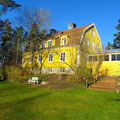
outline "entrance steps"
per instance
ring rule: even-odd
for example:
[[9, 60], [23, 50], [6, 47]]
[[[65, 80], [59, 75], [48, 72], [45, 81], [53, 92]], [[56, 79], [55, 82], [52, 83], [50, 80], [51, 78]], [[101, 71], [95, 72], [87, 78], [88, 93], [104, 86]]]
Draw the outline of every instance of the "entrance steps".
[[89, 89], [101, 90], [106, 91], [114, 91], [116, 83], [116, 78], [114, 77], [106, 77], [102, 79], [95, 84], [92, 85], [87, 88]]

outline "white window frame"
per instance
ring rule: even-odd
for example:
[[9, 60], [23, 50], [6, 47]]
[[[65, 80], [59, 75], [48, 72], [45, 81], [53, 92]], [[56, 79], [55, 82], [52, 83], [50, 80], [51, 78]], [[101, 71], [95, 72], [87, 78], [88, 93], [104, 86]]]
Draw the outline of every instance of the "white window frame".
[[[47, 47], [53, 47], [52, 46], [52, 40], [48, 40], [47, 42]], [[49, 46], [49, 44], [48, 43], [51, 42], [51, 46]]]
[[88, 47], [89, 45], [89, 39], [87, 38], [85, 38], [85, 43]]
[[[115, 54], [113, 54], [115, 53], [111, 54], [111, 60], [112, 62], [119, 61], [120, 61], [120, 60], [118, 60], [118, 56], [116, 56], [120, 54], [119, 53]], [[114, 60], [112, 60], [112, 55], [115, 55], [116, 59]]]
[[[61, 52], [60, 55], [60, 62], [62, 62], [66, 61], [66, 52]], [[61, 60], [61, 54], [64, 53], [65, 53], [65, 60], [63, 60], [65, 61]]]
[[97, 43], [96, 48], [97, 53], [99, 50], [99, 45]]
[[94, 50], [94, 43], [95, 42], [91, 41], [91, 49]]
[[[54, 56], [54, 54], [53, 53], [49, 53], [48, 56], [48, 62], [53, 62]], [[52, 61], [49, 61], [49, 56], [52, 55], [53, 55]]]
[[[66, 45], [67, 43], [67, 38], [66, 37], [62, 37], [61, 40], [61, 45], [62, 45]], [[66, 41], [66, 43], [64, 44], [64, 38]]]
[[95, 32], [92, 28], [91, 33], [92, 34], [90, 35], [95, 36]]
[[[38, 63], [42, 63], [42, 54], [39, 54], [38, 57]], [[41, 56], [41, 61], [39, 61], [39, 56]]]
[[[41, 47], [42, 48], [46, 48], [45, 47], [45, 42], [42, 42]], [[43, 43], [44, 43], [44, 47], [43, 47]]]

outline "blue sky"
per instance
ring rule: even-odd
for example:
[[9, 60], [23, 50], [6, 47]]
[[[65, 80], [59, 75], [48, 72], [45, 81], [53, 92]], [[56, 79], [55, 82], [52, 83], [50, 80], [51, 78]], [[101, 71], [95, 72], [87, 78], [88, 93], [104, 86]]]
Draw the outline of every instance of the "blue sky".
[[[15, 0], [15, 1], [23, 6], [25, 6], [37, 8], [44, 8], [50, 11], [50, 16], [52, 20], [51, 27], [59, 31], [67, 29], [67, 20], [70, 19], [71, 24], [73, 21], [76, 25], [77, 23], [77, 27], [84, 25], [90, 24], [91, 23], [95, 23], [97, 29], [101, 39], [102, 43], [102, 44], [104, 47], [106, 46], [108, 42], [112, 42], [114, 38], [113, 34], [117, 32], [115, 29], [115, 26], [119, 23], [117, 22], [120, 17], [120, 0]], [[15, 12], [9, 12], [9, 13], [5, 15], [11, 19], [15, 16]]]

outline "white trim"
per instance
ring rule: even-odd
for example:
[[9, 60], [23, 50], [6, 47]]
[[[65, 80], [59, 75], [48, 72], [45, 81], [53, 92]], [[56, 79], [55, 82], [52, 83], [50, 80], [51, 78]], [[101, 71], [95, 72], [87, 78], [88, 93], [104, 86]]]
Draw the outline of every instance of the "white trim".
[[[59, 61], [62, 62], [66, 61], [66, 52], [60, 52], [60, 56]], [[65, 53], [65, 60], [63, 61], [61, 61], [61, 53]]]
[[59, 38], [61, 36], [59, 35], [58, 35], [53, 38]]
[[83, 41], [83, 40], [86, 30], [87, 30], [92, 27], [94, 26], [96, 30], [98, 37], [100, 41], [100, 43], [101, 47], [100, 45], [101, 49], [102, 49], [101, 39], [96, 28], [95, 24], [93, 22], [90, 26], [86, 27], [83, 31], [83, 35], [81, 36], [80, 45]]
[[91, 41], [91, 49], [94, 50], [95, 46], [93, 45], [95, 45], [93, 41]]
[[[67, 45], [67, 37], [62, 37], [61, 39], [61, 44], [59, 45]], [[62, 39], [65, 38], [66, 40], [66, 44], [63, 44], [63, 40]]]
[[86, 46], [90, 46], [90, 42], [88, 38], [86, 36], [85, 41]]
[[[48, 56], [48, 61], [49, 63], [54, 61], [54, 53], [49, 53]], [[52, 54], [53, 56], [53, 60], [51, 61], [49, 61], [49, 55]]]
[[[48, 42], [53, 40], [51, 39], [52, 40], [48, 40], [47, 43], [47, 48], [48, 46]], [[53, 45], [49, 46], [52, 47], [52, 46]]]

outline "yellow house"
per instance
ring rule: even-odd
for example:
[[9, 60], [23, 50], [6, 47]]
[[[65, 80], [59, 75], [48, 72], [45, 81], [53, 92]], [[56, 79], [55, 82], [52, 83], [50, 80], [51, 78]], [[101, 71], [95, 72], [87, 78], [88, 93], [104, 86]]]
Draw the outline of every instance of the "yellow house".
[[24, 53], [24, 57], [23, 67], [36, 67], [36, 65], [38, 69], [42, 70], [42, 73], [61, 73], [70, 74], [74, 73], [75, 69], [86, 60], [86, 57], [88, 53], [97, 53], [102, 51], [102, 47], [100, 38], [96, 29], [95, 24], [91, 24], [79, 27], [75, 27], [77, 26], [73, 23], [71, 24], [69, 24], [68, 30], [60, 31], [62, 32], [57, 32], [53, 29], [52, 28], [51, 33], [48, 38], [49, 39], [44, 40], [41, 45], [41, 49], [35, 53], [35, 56], [32, 64], [31, 60], [32, 61], [31, 57], [31, 53], [29, 52]]

